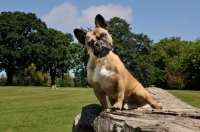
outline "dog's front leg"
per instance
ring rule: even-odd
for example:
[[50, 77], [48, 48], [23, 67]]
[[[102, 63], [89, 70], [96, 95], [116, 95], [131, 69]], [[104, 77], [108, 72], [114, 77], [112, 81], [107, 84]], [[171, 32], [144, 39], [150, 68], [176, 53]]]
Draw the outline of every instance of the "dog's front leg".
[[105, 94], [102, 92], [98, 90], [95, 90], [94, 88], [94, 92], [96, 96], [100, 102], [100, 103], [102, 106], [102, 110], [104, 110], [108, 108], [108, 107]]
[[114, 109], [121, 110], [122, 108], [124, 98], [124, 94], [125, 90], [124, 81], [120, 80], [119, 79], [117, 85], [116, 90], [117, 92], [116, 97], [117, 95], [116, 99], [116, 103], [112, 106], [111, 105], [111, 109]]

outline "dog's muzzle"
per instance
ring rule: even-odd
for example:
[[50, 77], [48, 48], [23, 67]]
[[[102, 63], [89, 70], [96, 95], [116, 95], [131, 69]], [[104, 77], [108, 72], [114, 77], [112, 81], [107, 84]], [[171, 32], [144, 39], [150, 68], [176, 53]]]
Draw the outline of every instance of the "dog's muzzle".
[[106, 56], [109, 52], [110, 51], [112, 50], [112, 45], [108, 43], [104, 40], [98, 40], [94, 46], [94, 55], [101, 58], [102, 57]]

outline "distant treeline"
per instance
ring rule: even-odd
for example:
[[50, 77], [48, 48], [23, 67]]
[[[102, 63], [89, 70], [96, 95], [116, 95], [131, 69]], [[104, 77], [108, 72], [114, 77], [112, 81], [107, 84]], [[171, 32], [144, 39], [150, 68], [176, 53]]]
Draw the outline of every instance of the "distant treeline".
[[[86, 67], [89, 56], [84, 46], [79, 43], [74, 41], [73, 35], [69, 33], [64, 33], [55, 29], [46, 27], [46, 24], [33, 13], [15, 12], [0, 12], [0, 71], [6, 71], [6, 76], [0, 76], [0, 85], [40, 86], [49, 86], [54, 85], [68, 87], [88, 87], [86, 76], [87, 76]], [[194, 42], [183, 40], [179, 37], [163, 38], [158, 43], [154, 43], [146, 34], [136, 34], [131, 31], [130, 25], [126, 20], [116, 17], [115, 17], [106, 22], [109, 24], [109, 32], [113, 38], [113, 52], [117, 54], [123, 62], [128, 70], [146, 87], [150, 85], [167, 89], [193, 89], [200, 90], [200, 39], [198, 38]], [[73, 72], [73, 77], [69, 74]]]

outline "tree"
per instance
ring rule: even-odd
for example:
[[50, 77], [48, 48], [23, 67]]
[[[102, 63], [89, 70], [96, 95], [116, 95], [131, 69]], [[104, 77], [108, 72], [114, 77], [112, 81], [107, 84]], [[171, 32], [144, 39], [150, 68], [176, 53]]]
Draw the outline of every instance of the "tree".
[[188, 73], [190, 73], [187, 78], [188, 82], [186, 86], [186, 89], [189, 89], [200, 90], [200, 82], [199, 84], [200, 78], [200, 39], [198, 38], [195, 42], [191, 43], [190, 43], [189, 47], [185, 47], [188, 49], [187, 55], [185, 56], [186, 60], [185, 58], [185, 64], [187, 64], [186, 71]]
[[[89, 55], [86, 48], [85, 49], [85, 45], [82, 44], [78, 42], [74, 44], [73, 45], [73, 49], [75, 49], [73, 61], [73, 72], [75, 76], [74, 79], [75, 84], [74, 82], [75, 87], [88, 87], [89, 85], [89, 83], [87, 81], [87, 64], [89, 59]], [[87, 28], [86, 30], [82, 28], [81, 29], [86, 31], [90, 31], [92, 30], [91, 28]]]
[[161, 88], [180, 89], [184, 89], [188, 82], [188, 77], [190, 73], [187, 70], [188, 66], [186, 62], [186, 59], [189, 53], [189, 49], [191, 42], [185, 41], [181, 41], [181, 38], [177, 37], [173, 37], [169, 38], [165, 38], [160, 40], [161, 41], [153, 45], [152, 52], [152, 56], [153, 56], [156, 69], [155, 73], [156, 81], [156, 86], [163, 87]]
[[[75, 57], [73, 62], [74, 65], [73, 72], [75, 76], [74, 81], [75, 87], [85, 87], [89, 86], [88, 82], [87, 81], [87, 63], [89, 58], [89, 54], [88, 56], [87, 51], [83, 44], [78, 43], [73, 46], [75, 46], [74, 49], [76, 49]], [[78, 51], [80, 52], [77, 52]]]
[[108, 21], [109, 28], [109, 32], [111, 35], [113, 39], [113, 52], [117, 54], [125, 65], [126, 67], [132, 74], [135, 77], [145, 86], [149, 86], [153, 81], [153, 61], [150, 54], [151, 52], [151, 46], [153, 42], [147, 35], [141, 34], [136, 34], [131, 32], [130, 24], [128, 24], [125, 20], [115, 17]]
[[56, 76], [61, 77], [63, 78], [65, 73], [69, 71], [69, 70], [73, 68], [72, 63], [73, 63], [74, 53], [75, 52], [73, 48], [74, 46], [74, 45], [70, 43], [73, 41], [73, 37], [71, 34], [67, 33], [65, 34], [60, 31], [54, 30], [56, 29], [49, 28], [47, 34], [47, 36], [43, 44], [43, 46], [41, 49], [41, 54], [37, 60], [36, 65], [38, 69], [43, 71], [45, 72], [49, 72], [49, 73], [51, 77], [51, 83], [52, 89], [56, 88], [56, 82], [55, 84]]
[[34, 13], [27, 13], [21, 12], [15, 11], [17, 12], [1, 12], [0, 15], [0, 60], [0, 71], [5, 70], [7, 77], [7, 85], [12, 85], [12, 79], [15, 74], [22, 69], [23, 69], [29, 65], [33, 62], [36, 61], [36, 56], [37, 56], [39, 52], [37, 50], [39, 47], [44, 41], [44, 35], [47, 28], [45, 23], [40, 20]]

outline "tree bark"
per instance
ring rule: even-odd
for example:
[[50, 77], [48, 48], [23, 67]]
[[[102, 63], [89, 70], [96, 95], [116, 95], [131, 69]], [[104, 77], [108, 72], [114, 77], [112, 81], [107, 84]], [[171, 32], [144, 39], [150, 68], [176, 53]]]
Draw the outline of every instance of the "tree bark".
[[53, 65], [50, 65], [50, 69], [51, 83], [51, 89], [54, 90], [56, 89], [55, 79], [56, 77], [56, 66], [53, 67]]
[[12, 86], [13, 75], [14, 77], [14, 71], [13, 70], [8, 68], [9, 69], [6, 69], [7, 80], [6, 85], [10, 86], [11, 84]]
[[102, 112], [101, 111], [101, 106], [94, 104], [83, 107], [82, 113], [78, 115], [75, 119], [72, 130], [74, 132], [137, 132], [143, 131], [154, 132], [199, 132], [200, 130], [200, 109], [195, 108], [178, 99], [166, 91], [159, 88], [152, 87], [147, 89], [151, 94], [158, 104], [164, 108], [159, 110], [153, 109], [148, 105], [141, 108], [130, 110], [112, 110], [108, 109]]

